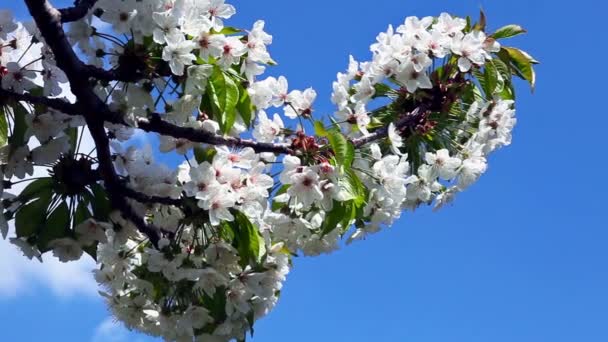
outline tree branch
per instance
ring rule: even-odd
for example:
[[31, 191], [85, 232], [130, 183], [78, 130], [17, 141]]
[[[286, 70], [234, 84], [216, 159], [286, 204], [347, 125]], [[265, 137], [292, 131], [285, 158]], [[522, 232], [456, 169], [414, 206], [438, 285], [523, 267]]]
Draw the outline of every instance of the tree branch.
[[64, 71], [70, 83], [71, 92], [77, 97], [77, 103], [87, 110], [82, 112], [88, 126], [96, 146], [99, 163], [99, 170], [112, 205], [123, 213], [125, 217], [134, 223], [138, 230], [143, 234], [147, 236], [153, 245], [157, 246], [160, 238], [160, 231], [156, 228], [147, 224], [133, 209], [122, 194], [120, 180], [114, 169], [109, 144], [109, 140], [104, 129], [105, 114], [111, 113], [107, 105], [98, 98], [87, 78], [82, 76], [83, 64], [76, 55], [69, 42], [62, 27], [61, 13], [46, 0], [24, 0], [43, 37], [56, 58], [57, 66]]
[[136, 191], [124, 184], [121, 184], [120, 192], [125, 196], [133, 199], [141, 203], [155, 203], [167, 205], [171, 205], [178, 206], [182, 204], [182, 201], [179, 199], [175, 199], [168, 197], [152, 196]]
[[87, 76], [95, 78], [102, 81], [113, 82], [111, 81], [130, 82], [136, 82], [144, 78], [144, 75], [136, 70], [127, 70], [123, 68], [114, 69], [108, 70], [103, 69], [95, 66], [82, 63], [82, 67], [83, 71]]
[[98, 0], [76, 0], [74, 6], [66, 8], [59, 9], [61, 16], [61, 21], [64, 23], [77, 21], [85, 17], [87, 14], [93, 7]]
[[[413, 128], [420, 123], [427, 116], [427, 112], [424, 106], [419, 106], [411, 112], [406, 114], [399, 120], [395, 124], [396, 130], [401, 131], [403, 136], [411, 134], [404, 130], [408, 128]], [[351, 141], [356, 149], [364, 145], [387, 137], [388, 135], [388, 125], [377, 130], [372, 133], [366, 136], [351, 140]]]
[[24, 101], [32, 104], [45, 106], [59, 111], [71, 115], [80, 115], [80, 111], [78, 106], [67, 101], [63, 99], [57, 98], [51, 98], [32, 95], [28, 93], [20, 94], [11, 91], [5, 90], [0, 88], [0, 98], [6, 98], [11, 99], [17, 101]]
[[257, 153], [268, 152], [279, 154], [293, 154], [294, 152], [287, 144], [264, 143], [238, 138], [223, 136], [215, 134], [199, 129], [187, 127], [182, 127], [163, 120], [159, 114], [153, 113], [148, 119], [144, 118], [138, 119], [137, 123], [139, 128], [147, 132], [153, 132], [172, 137], [186, 139], [190, 141], [215, 145], [223, 145], [231, 147], [252, 147]]

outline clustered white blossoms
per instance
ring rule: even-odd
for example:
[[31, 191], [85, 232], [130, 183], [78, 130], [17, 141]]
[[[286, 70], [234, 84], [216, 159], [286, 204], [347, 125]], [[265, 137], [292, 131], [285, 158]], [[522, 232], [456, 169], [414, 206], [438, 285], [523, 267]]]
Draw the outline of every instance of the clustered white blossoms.
[[[294, 254], [317, 255], [338, 250], [342, 236], [351, 243], [392, 224], [404, 211], [427, 205], [444, 206], [486, 172], [488, 154], [510, 143], [515, 121], [511, 74], [522, 75], [532, 83], [534, 76], [520, 66], [536, 62], [521, 50], [502, 47], [496, 40], [524, 32], [514, 24], [487, 36], [484, 23], [476, 24], [444, 13], [437, 17], [407, 17], [403, 25], [380, 34], [370, 48], [373, 60], [359, 63], [351, 56], [347, 72], [338, 74], [331, 98], [337, 108], [330, 124], [312, 120], [317, 93], [311, 88], [291, 91], [285, 76], [260, 79], [267, 66], [275, 64], [266, 47], [273, 42], [262, 20], [243, 32], [223, 23], [237, 12], [222, 0], [99, 0], [84, 18], [69, 24], [68, 41], [79, 50], [86, 64], [134, 74], [134, 82], [93, 81], [94, 93], [124, 120], [104, 123], [111, 142], [113, 168], [122, 185], [139, 195], [127, 200], [133, 212], [126, 213], [115, 206], [100, 177], [100, 163], [94, 151], [81, 151], [81, 138], [86, 135], [85, 118], [45, 103], [36, 103], [28, 97], [10, 100], [8, 94], [70, 98], [68, 79], [34, 25], [17, 23], [8, 11], [0, 11], [0, 44], [1, 118], [7, 127], [1, 152], [2, 192], [0, 231], [5, 239], [14, 218], [16, 236], [9, 239], [31, 259], [50, 251], [63, 262], [77, 260], [86, 252], [100, 263], [95, 276], [114, 315], [130, 328], [172, 341], [215, 341], [244, 340], [246, 332], [276, 305]], [[203, 144], [177, 134], [159, 135], [159, 150], [186, 159], [174, 168], [156, 162], [153, 148], [140, 146], [131, 140], [142, 121], [152, 118], [215, 138], [219, 143]], [[133, 214], [142, 218], [160, 237], [155, 243], [133, 220]], [[40, 168], [46, 176], [34, 180], [17, 195], [10, 192]], [[280, 148], [281, 153], [259, 148], [260, 144]]]

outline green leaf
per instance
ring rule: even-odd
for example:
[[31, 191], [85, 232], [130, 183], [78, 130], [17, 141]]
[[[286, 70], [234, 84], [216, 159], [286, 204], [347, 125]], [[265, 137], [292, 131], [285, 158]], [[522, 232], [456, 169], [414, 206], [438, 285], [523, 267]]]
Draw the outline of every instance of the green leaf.
[[17, 237], [29, 237], [37, 233], [40, 227], [44, 224], [46, 217], [47, 209], [51, 201], [52, 195], [50, 189], [46, 192], [40, 198], [25, 205], [16, 213], [15, 220], [15, 225]]
[[8, 143], [8, 123], [4, 109], [4, 107], [0, 105], [0, 147], [5, 147]]
[[99, 243], [97, 242], [94, 243], [88, 246], [82, 246], [83, 251], [89, 255], [90, 256], [91, 256], [94, 261], [97, 261], [97, 248]]
[[247, 321], [249, 325], [250, 330], [250, 334], [253, 338], [254, 332], [255, 313], [253, 310], [252, 310], [247, 314]]
[[214, 120], [218, 121], [224, 133], [228, 133], [231, 129], [236, 119], [236, 107], [239, 100], [239, 90], [236, 82], [220, 68], [216, 66], [208, 82], [207, 91], [209, 93], [212, 107]]
[[26, 202], [34, 198], [40, 198], [43, 194], [51, 191], [53, 183], [53, 179], [50, 177], [44, 177], [46, 178], [41, 178], [33, 181], [28, 184], [22, 192], [18, 196], [21, 201]]
[[79, 202], [76, 210], [74, 214], [73, 222], [73, 226], [76, 227], [77, 226], [88, 219], [92, 217], [88, 207], [88, 202], [84, 200]]
[[111, 211], [111, 204], [105, 190], [98, 184], [96, 183], [91, 186], [93, 193], [93, 200], [91, 204], [92, 206], [93, 212], [95, 219], [102, 221], [107, 221]]
[[356, 219], [357, 211], [357, 205], [353, 202], [348, 202], [345, 208], [345, 212], [341, 222], [340, 223], [342, 227], [342, 234], [346, 232], [350, 227], [352, 221]]
[[496, 69], [505, 82], [510, 82], [511, 80], [511, 72], [508, 65], [505, 64], [501, 59], [495, 58], [491, 60], [493, 64]]
[[[289, 184], [285, 184], [283, 185], [282, 185], [273, 197], [274, 198], [275, 198], [280, 195], [286, 193], [290, 186]], [[287, 205], [288, 204], [284, 203], [276, 202], [274, 199], [272, 205], [272, 210], [276, 212], [277, 211], [278, 211]]]
[[223, 29], [218, 32], [219, 31], [212, 30], [212, 34], [218, 34], [229, 35], [239, 33], [244, 31], [234, 27], [230, 27], [224, 26]]
[[366, 191], [365, 187], [359, 178], [352, 169], [348, 168], [345, 171], [345, 175], [339, 179], [337, 184], [339, 193], [340, 200], [344, 201], [348, 201], [352, 200], [357, 207], [363, 205], [366, 200]]
[[470, 16], [468, 16], [464, 19], [466, 20], [466, 25], [464, 29], [464, 32], [467, 33], [471, 31], [472, 24], [472, 20]]
[[25, 134], [28, 127], [25, 119], [26, 115], [29, 115], [28, 111], [19, 103], [15, 103], [12, 107], [13, 111], [14, 126], [12, 135], [8, 139], [8, 143], [14, 148], [25, 145]]
[[48, 244], [53, 240], [63, 238], [67, 236], [69, 232], [69, 227], [70, 213], [69, 208], [66, 202], [62, 202], [50, 215], [38, 233], [37, 245], [40, 251], [43, 253], [49, 250]]
[[484, 75], [485, 81], [485, 86], [484, 90], [488, 99], [491, 99], [494, 93], [498, 83], [498, 73], [491, 60], [486, 62], [485, 67]]
[[226, 287], [219, 287], [214, 294], [214, 296], [212, 297], [205, 293], [203, 293], [203, 300], [205, 308], [209, 309], [209, 314], [214, 318], [215, 322], [223, 322], [226, 318], [226, 313], [225, 309], [226, 303]]
[[328, 133], [324, 125], [321, 121], [316, 121], [315, 120], [314, 125], [315, 134], [320, 137], [327, 137]]
[[234, 211], [235, 220], [232, 225], [235, 232], [235, 235], [237, 246], [239, 253], [241, 266], [245, 267], [246, 265], [259, 263], [261, 259], [260, 248], [261, 240], [256, 226], [254, 226], [246, 215], [238, 211]]
[[239, 91], [240, 97], [236, 107], [237, 110], [244, 122], [248, 127], [251, 127], [253, 116], [254, 107], [252, 103], [248, 91], [244, 87], [240, 87]]
[[346, 168], [350, 167], [354, 158], [354, 147], [350, 141], [338, 130], [329, 130], [327, 137], [335, 156], [338, 165]]
[[324, 220], [321, 226], [321, 237], [325, 236], [335, 229], [336, 229], [338, 224], [343, 220], [346, 211], [346, 207], [345, 202], [334, 201], [332, 210], [326, 215]]
[[515, 74], [523, 79], [528, 81], [533, 91], [534, 91], [536, 80], [536, 75], [532, 65], [539, 63], [535, 59], [525, 52], [516, 48], [508, 47], [503, 47], [499, 53], [499, 57], [504, 62], [512, 66]]
[[224, 222], [223, 221], [219, 230], [219, 234], [222, 239], [223, 240], [229, 243], [233, 242], [235, 238], [235, 234], [233, 229], [230, 224]]
[[194, 149], [194, 155], [196, 160], [199, 164], [205, 162], [205, 161], [210, 163], [212, 162], [214, 157], [217, 153], [217, 150], [214, 148], [204, 148], [200, 146], [195, 146]]
[[527, 31], [520, 26], [518, 25], [507, 25], [500, 28], [489, 37], [491, 37], [495, 39], [501, 39], [513, 37], [522, 34], [526, 33]]
[[484, 31], [485, 31], [487, 22], [485, 13], [484, 13], [483, 9], [480, 9], [480, 13], [479, 22], [474, 25], [473, 30]]
[[363, 184], [355, 172], [350, 168], [346, 170], [346, 176], [348, 180], [355, 192], [354, 204], [359, 207], [365, 204], [367, 198], [365, 185]]
[[378, 83], [374, 85], [375, 91], [373, 98], [381, 97], [385, 96], [392, 91], [392, 88], [387, 85], [383, 83]]
[[72, 127], [65, 130], [66, 134], [69, 138], [70, 146], [70, 151], [74, 153], [76, 152], [76, 150], [78, 139], [78, 131], [76, 127]]

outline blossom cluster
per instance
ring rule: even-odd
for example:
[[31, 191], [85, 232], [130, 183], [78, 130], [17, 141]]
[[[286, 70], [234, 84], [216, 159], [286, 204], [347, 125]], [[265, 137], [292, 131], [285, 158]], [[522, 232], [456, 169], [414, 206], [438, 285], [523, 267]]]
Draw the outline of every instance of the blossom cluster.
[[[512, 25], [487, 36], [484, 22], [472, 25], [470, 21], [444, 13], [437, 17], [409, 17], [395, 30], [391, 25], [371, 46], [372, 59], [359, 63], [351, 56], [347, 71], [337, 75], [331, 98], [336, 110], [329, 123], [314, 119], [315, 89], [291, 90], [285, 76], [261, 78], [267, 66], [275, 64], [267, 48], [273, 41], [260, 20], [249, 30], [239, 30], [223, 23], [237, 12], [222, 0], [98, 0], [85, 17], [70, 24], [66, 37], [90, 67], [130, 73], [130, 81], [90, 79], [92, 91], [118, 119], [103, 122], [111, 148], [111, 165], [103, 165], [96, 151], [82, 151], [81, 140], [87, 138], [87, 115], [64, 111], [49, 101], [34, 103], [33, 97], [74, 102], [66, 74], [57, 65], [52, 51], [34, 25], [17, 23], [8, 11], [0, 11], [0, 92], [20, 96], [18, 100], [0, 99], [1, 117], [8, 126], [1, 152], [2, 193], [0, 231], [6, 239], [12, 219], [16, 236], [9, 239], [31, 259], [50, 251], [63, 262], [80, 259], [86, 252], [100, 264], [95, 276], [114, 315], [131, 328], [172, 341], [215, 341], [244, 340], [246, 332], [276, 305], [294, 254], [319, 255], [339, 249], [343, 236], [349, 244], [394, 223], [403, 211], [430, 204], [440, 208], [479, 179], [486, 170], [489, 153], [511, 143], [511, 132], [516, 122], [511, 75], [522, 75], [532, 83], [535, 76], [519, 66], [536, 62], [520, 50], [501, 46], [497, 41], [524, 30]], [[150, 132], [158, 132], [159, 152], [170, 153], [185, 161], [169, 166], [155, 162], [158, 156], [151, 147], [133, 143], [135, 134], [141, 134], [142, 121]], [[149, 128], [159, 122], [181, 128], [184, 134]], [[116, 174], [117, 184], [107, 184], [107, 166]], [[115, 197], [125, 197], [129, 210], [115, 204]], [[158, 238], [155, 242], [142, 225], [149, 227]], [[26, 179], [41, 169], [44, 177]], [[17, 185], [32, 180], [23, 190]]]

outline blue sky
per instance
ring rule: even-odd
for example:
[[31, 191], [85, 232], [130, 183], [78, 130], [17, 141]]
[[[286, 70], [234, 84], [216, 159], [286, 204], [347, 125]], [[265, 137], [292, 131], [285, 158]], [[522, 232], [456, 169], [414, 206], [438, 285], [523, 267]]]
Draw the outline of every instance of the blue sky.
[[[349, 53], [361, 60], [369, 58], [368, 45], [389, 23], [398, 24], [408, 15], [437, 15], [443, 10], [459, 15], [475, 14], [482, 5], [493, 28], [516, 22], [529, 30], [528, 35], [512, 40], [512, 44], [525, 49], [543, 63], [538, 68], [537, 92], [532, 96], [523, 82], [518, 85], [518, 119], [513, 145], [492, 156], [489, 170], [476, 185], [458, 197], [453, 206], [436, 213], [424, 209], [404, 215], [392, 228], [331, 255], [311, 259], [298, 258], [286, 284], [279, 306], [266, 318], [257, 323], [254, 341], [299, 341], [524, 342], [608, 341], [608, 237], [606, 184], [594, 176], [606, 170], [605, 129], [608, 122], [604, 105], [607, 74], [602, 62], [608, 49], [605, 43], [607, 3], [598, 1], [462, 1], [316, 0], [298, 1], [261, 0], [257, 1], [232, 1], [239, 12], [231, 24], [248, 28], [257, 19], [264, 19], [275, 41], [270, 51], [279, 63], [270, 73], [287, 75], [292, 89], [313, 86], [318, 92], [317, 113], [332, 113], [329, 96], [335, 73], [345, 69]], [[53, 263], [50, 272], [8, 257], [13, 255], [6, 243], [0, 240], [0, 324], [4, 341], [153, 341], [139, 334], [129, 334], [109, 323], [107, 311], [86, 275], [87, 265], [74, 265], [64, 269]], [[1, 7], [10, 6], [24, 13], [20, 2], [2, 1]]]

